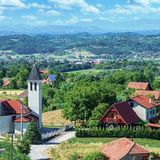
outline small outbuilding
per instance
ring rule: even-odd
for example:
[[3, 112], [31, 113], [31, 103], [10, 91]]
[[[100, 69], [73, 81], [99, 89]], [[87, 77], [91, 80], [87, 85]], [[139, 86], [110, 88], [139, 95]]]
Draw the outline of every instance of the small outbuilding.
[[109, 160], [147, 160], [149, 156], [149, 153], [147, 149], [145, 149], [139, 145], [137, 144], [133, 141], [126, 138], [121, 138], [116, 140], [115, 140], [109, 143], [102, 147], [101, 151], [105, 156], [109, 158]]

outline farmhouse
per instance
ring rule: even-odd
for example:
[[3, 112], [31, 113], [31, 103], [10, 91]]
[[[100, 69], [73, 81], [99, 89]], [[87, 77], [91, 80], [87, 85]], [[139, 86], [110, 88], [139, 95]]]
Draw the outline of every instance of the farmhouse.
[[129, 82], [127, 87], [130, 88], [138, 90], [151, 90], [152, 89], [149, 83], [147, 82]]
[[153, 123], [158, 124], [160, 119], [157, 115], [157, 108], [159, 105], [158, 103], [152, 100], [152, 99], [142, 95], [140, 96], [136, 96], [125, 102], [121, 102], [113, 104], [104, 114], [101, 118], [100, 121], [101, 124], [106, 126], [110, 126], [111, 124], [116, 125], [116, 124], [121, 125], [134, 125], [141, 120]]
[[115, 124], [126, 125], [130, 125], [134, 124], [140, 120], [140, 119], [129, 104], [128, 102], [122, 102], [114, 104], [106, 111], [106, 113], [101, 117], [100, 122], [103, 124]]
[[153, 118], [157, 117], [157, 108], [159, 105], [159, 104], [146, 96], [141, 95], [139, 96], [138, 96], [131, 98], [128, 102], [132, 108], [141, 120], [146, 121], [148, 121]]
[[46, 79], [42, 80], [42, 84], [47, 84], [54, 85], [54, 83], [56, 79], [56, 75], [50, 74], [52, 75], [48, 75]]
[[[28, 78], [28, 107], [24, 105], [18, 100], [1, 100], [0, 103], [0, 135], [3, 134], [10, 133], [11, 131], [15, 131], [13, 132], [18, 133], [22, 131], [22, 130], [25, 131], [28, 125], [31, 121], [35, 121], [39, 127], [40, 129], [42, 126], [42, 104], [41, 85], [41, 77], [38, 69], [35, 63], [32, 69]], [[23, 129], [22, 127], [23, 125]]]
[[160, 91], [158, 91], [152, 90], [154, 91], [148, 90], [150, 91], [146, 90], [136, 90], [135, 93], [135, 95], [140, 95], [147, 96], [151, 96], [155, 99], [153, 100], [160, 101]]
[[145, 149], [143, 148], [139, 145], [134, 142], [133, 141], [126, 138], [120, 138], [122, 139], [115, 140], [111, 142], [110, 143], [105, 145], [101, 150], [101, 151], [105, 156], [109, 158], [109, 160], [147, 160], [149, 156], [149, 152]]

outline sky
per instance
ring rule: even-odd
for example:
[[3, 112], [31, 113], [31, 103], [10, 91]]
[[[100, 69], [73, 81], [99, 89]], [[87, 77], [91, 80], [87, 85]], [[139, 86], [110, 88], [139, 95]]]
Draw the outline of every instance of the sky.
[[17, 25], [20, 26], [30, 25], [35, 27], [40, 26], [50, 26], [54, 25], [69, 26], [78, 26], [89, 27], [93, 26], [105, 30], [150, 30], [154, 29], [159, 30], [160, 28], [160, 0], [0, 0], [0, 26], [6, 25], [11, 26]]

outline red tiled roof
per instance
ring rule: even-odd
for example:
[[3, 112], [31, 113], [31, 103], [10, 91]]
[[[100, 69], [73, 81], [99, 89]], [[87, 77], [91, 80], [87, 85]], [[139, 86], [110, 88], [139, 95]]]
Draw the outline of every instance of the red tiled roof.
[[143, 90], [147, 90], [148, 86], [149, 88], [149, 83], [147, 82], [129, 82], [128, 84], [128, 88], [139, 89]]
[[159, 104], [154, 101], [150, 102], [150, 98], [147, 97], [142, 95], [141, 95], [131, 98], [133, 101], [139, 104], [145, 108], [148, 109], [155, 107], [157, 107]]
[[149, 91], [145, 90], [147, 91], [143, 90], [137, 90], [135, 93], [138, 95], [142, 95], [147, 96], [145, 95], [150, 95], [154, 96], [155, 100], [158, 100], [160, 97], [160, 91]]
[[105, 157], [109, 157], [110, 160], [117, 160], [121, 159], [127, 155], [130, 154], [138, 155], [139, 154], [147, 154], [148, 156], [149, 152], [147, 150], [136, 144], [135, 143], [135, 142], [128, 140], [130, 139], [124, 138], [120, 138], [122, 139], [115, 140], [104, 146], [101, 150], [101, 152], [105, 155], [107, 156]]
[[13, 122], [20, 123], [21, 123], [21, 120], [24, 124], [25, 123], [32, 121], [27, 117], [23, 117], [22, 116], [22, 120], [21, 117], [14, 120], [16, 121]]
[[15, 100], [7, 100], [7, 102], [10, 106], [11, 108], [15, 110], [16, 114], [21, 114], [22, 110], [23, 107], [23, 114], [26, 114], [30, 112], [31, 110], [27, 107], [26, 106], [21, 104], [19, 101]]
[[9, 86], [10, 84], [10, 80], [8, 79], [4, 79], [3, 82], [3, 87]]
[[9, 115], [16, 114], [15, 110], [11, 108], [9, 104], [8, 105], [7, 100], [0, 100], [0, 116]]
[[49, 74], [49, 71], [47, 70], [40, 70], [40, 73], [43, 74]]
[[139, 121], [140, 120], [139, 118], [132, 108], [128, 103], [129, 102], [122, 102], [114, 104], [108, 109], [110, 110], [107, 110], [105, 114], [102, 116], [101, 121], [105, 116], [108, 112], [109, 112], [112, 107], [114, 107], [122, 118], [127, 125], [133, 124]]
[[21, 118], [22, 117], [17, 118], [14, 122], [19, 123], [21, 123], [21, 121], [24, 123], [30, 122], [33, 121], [37, 121], [38, 119], [38, 117], [34, 116], [36, 115], [30, 114], [26, 116], [23, 116], [21, 120]]
[[160, 128], [160, 124], [148, 123], [147, 126], [155, 128]]
[[48, 82], [48, 80], [44, 79], [40, 81], [42, 82], [40, 83], [44, 84]]

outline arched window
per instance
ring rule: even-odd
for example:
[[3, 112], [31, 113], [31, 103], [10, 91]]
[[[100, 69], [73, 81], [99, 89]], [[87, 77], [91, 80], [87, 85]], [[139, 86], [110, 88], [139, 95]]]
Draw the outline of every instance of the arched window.
[[37, 89], [37, 83], [35, 81], [34, 86], [35, 92]]
[[32, 92], [32, 82], [30, 82], [30, 89]]

